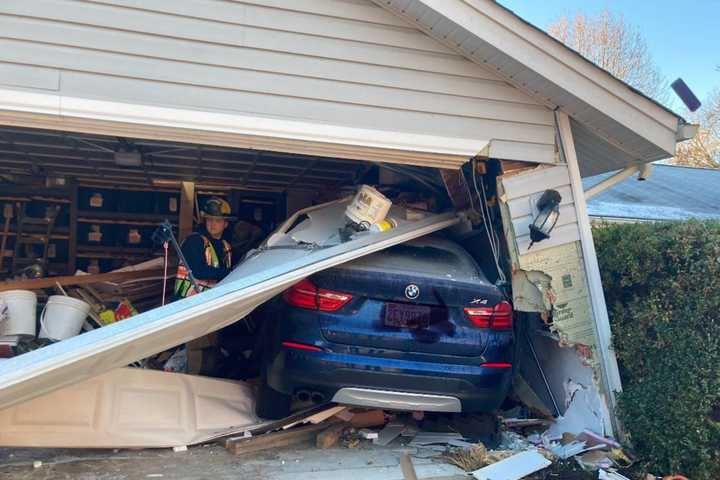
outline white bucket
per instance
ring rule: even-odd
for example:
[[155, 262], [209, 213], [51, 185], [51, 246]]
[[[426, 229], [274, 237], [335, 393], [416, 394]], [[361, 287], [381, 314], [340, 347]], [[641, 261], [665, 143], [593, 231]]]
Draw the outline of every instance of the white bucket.
[[9, 290], [11, 291], [0, 292], [0, 296], [7, 306], [8, 312], [7, 318], [3, 321], [0, 321], [0, 336], [23, 335], [35, 336], [36, 330], [36, 314], [37, 298], [35, 293], [31, 291], [21, 290]]
[[83, 301], [75, 298], [59, 295], [49, 296], [48, 301], [41, 315], [40, 320], [41, 327], [39, 337], [57, 340], [61, 340], [69, 338], [79, 334], [90, 310], [90, 305]]

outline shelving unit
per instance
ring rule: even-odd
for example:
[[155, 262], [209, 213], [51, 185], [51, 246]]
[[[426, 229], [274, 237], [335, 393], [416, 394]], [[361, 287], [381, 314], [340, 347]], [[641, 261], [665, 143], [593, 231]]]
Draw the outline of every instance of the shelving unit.
[[[3, 259], [0, 276], [8, 277], [13, 275], [13, 259], [17, 245], [18, 229], [18, 205], [24, 205], [27, 216], [34, 219], [43, 218], [47, 208], [59, 207], [59, 213], [48, 240], [49, 248], [54, 254], [49, 256], [47, 268], [50, 275], [67, 275], [75, 271], [76, 254], [77, 212], [77, 187], [73, 185], [58, 187], [4, 185], [0, 199], [0, 214], [4, 212], [6, 205], [12, 205], [12, 215], [5, 230], [6, 220], [4, 213], [0, 220], [0, 240], [5, 237], [5, 248], [0, 250]], [[23, 251], [19, 252], [15, 270], [19, 269], [33, 263], [33, 256], [26, 256], [25, 248], [34, 249], [33, 244], [44, 244], [44, 239], [47, 235], [47, 228], [34, 221], [23, 224], [23, 237], [31, 237], [36, 241], [24, 243]], [[41, 258], [41, 252], [32, 252]]]
[[152, 234], [159, 224], [167, 219], [174, 225], [178, 224], [180, 191], [164, 189], [129, 189], [109, 188], [104, 186], [80, 185], [78, 192], [79, 203], [77, 214], [78, 234], [77, 255], [79, 268], [92, 269], [97, 268], [97, 272], [103, 272], [163, 254], [159, 249], [153, 248]]
[[[152, 243], [152, 234], [161, 222], [167, 220], [177, 228], [184, 222], [187, 233], [198, 228], [193, 212], [195, 201], [201, 208], [211, 196], [219, 196], [229, 201], [238, 220], [255, 224], [269, 234], [286, 212], [284, 194], [208, 188], [195, 189], [193, 183], [188, 183], [192, 188], [186, 192], [184, 208], [181, 204], [183, 193], [182, 187], [115, 188], [102, 185], [84, 184], [59, 187], [4, 185], [0, 197], [0, 214], [5, 203], [26, 202], [35, 216], [39, 216], [46, 206], [61, 205], [61, 212], [50, 236], [56, 256], [48, 261], [49, 274], [54, 275], [71, 275], [78, 269], [95, 273], [101, 273], [163, 255], [163, 251]], [[0, 273], [1, 279], [12, 275], [11, 268], [17, 234], [17, 228], [14, 217], [8, 225], [4, 260]], [[23, 231], [41, 239], [46, 232], [41, 225], [27, 224]], [[226, 240], [232, 240], [233, 225], [226, 231]], [[3, 234], [4, 218], [0, 216], [0, 239]]]

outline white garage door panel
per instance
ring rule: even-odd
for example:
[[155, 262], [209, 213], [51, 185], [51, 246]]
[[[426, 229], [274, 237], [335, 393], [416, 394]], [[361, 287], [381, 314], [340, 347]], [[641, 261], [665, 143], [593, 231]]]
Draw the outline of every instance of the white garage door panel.
[[208, 291], [141, 314], [131, 318], [13, 358], [0, 364], [0, 409], [17, 404], [67, 385], [74, 384], [146, 357], [228, 325], [243, 317], [259, 305], [306, 276], [342, 263], [439, 230], [458, 223], [456, 214], [431, 215], [424, 219], [406, 223], [388, 232], [366, 235], [338, 245], [312, 250], [295, 250], [299, 255], [279, 264], [271, 265], [247, 275], [231, 275], [227, 281]]
[[251, 388], [244, 383], [196, 376], [139, 369], [122, 368], [0, 411], [0, 445], [20, 447], [127, 448], [167, 447], [196, 444], [223, 435], [231, 425], [233, 431], [258, 424], [260, 420], [254, 415], [254, 395]]

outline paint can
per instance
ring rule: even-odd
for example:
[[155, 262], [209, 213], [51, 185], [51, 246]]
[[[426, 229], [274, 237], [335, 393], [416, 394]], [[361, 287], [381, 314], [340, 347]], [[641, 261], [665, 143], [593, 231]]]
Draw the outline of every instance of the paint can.
[[372, 224], [370, 228], [370, 231], [375, 233], [384, 232], [392, 229], [397, 227], [398, 223], [395, 219], [389, 217], [380, 222]]

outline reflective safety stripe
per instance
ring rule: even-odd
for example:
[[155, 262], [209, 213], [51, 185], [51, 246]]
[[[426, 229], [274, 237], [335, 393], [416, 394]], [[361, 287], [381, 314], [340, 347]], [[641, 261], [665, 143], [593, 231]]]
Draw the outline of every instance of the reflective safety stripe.
[[[217, 284], [217, 280], [202, 280], [195, 278], [199, 291], [194, 288], [190, 280], [186, 266], [180, 263], [177, 269], [174, 291], [175, 296], [183, 298], [197, 294], [210, 288]], [[218, 257], [213, 245], [206, 236], [201, 235], [204, 245], [204, 252], [206, 265], [216, 268], [220, 266]], [[223, 248], [225, 252], [225, 267], [229, 269], [231, 265], [232, 246], [226, 241], [222, 239]]]

